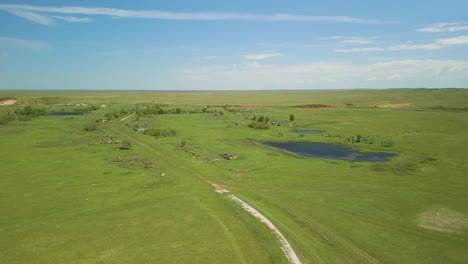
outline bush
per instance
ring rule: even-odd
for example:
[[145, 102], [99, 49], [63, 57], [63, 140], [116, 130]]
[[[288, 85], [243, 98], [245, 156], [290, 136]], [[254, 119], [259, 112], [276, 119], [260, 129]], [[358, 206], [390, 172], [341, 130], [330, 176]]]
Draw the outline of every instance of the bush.
[[127, 150], [131, 149], [132, 145], [130, 141], [129, 140], [125, 140], [122, 142], [122, 146], [119, 148], [122, 150]]
[[25, 106], [24, 108], [15, 110], [15, 112], [13, 112], [17, 115], [24, 116], [29, 116], [34, 117], [38, 116], [45, 115], [47, 114], [47, 110], [44, 108], [36, 108], [29, 106]]
[[149, 135], [157, 137], [161, 136], [165, 137], [174, 136], [176, 135], [176, 131], [172, 129], [148, 129], [147, 132]]
[[268, 129], [270, 128], [270, 124], [262, 122], [251, 122], [248, 126], [255, 129]]
[[85, 127], [84, 130], [87, 131], [94, 131], [98, 130], [99, 127], [97, 123], [91, 122], [92, 123], [88, 123]]
[[16, 119], [12, 116], [4, 115], [2, 116], [0, 116], [0, 125], [5, 125], [9, 123], [9, 122], [14, 120]]
[[289, 117], [289, 119], [291, 122], [295, 120], [295, 115], [294, 114], [290, 114]]

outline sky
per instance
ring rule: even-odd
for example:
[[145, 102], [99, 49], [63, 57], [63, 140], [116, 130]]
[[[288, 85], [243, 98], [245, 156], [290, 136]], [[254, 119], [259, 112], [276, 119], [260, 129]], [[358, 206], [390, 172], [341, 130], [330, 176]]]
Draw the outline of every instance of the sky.
[[365, 0], [329, 1], [294, 0], [283, 1], [271, 0], [136, 1], [91, 1], [57, 0], [27, 1], [1, 0], [0, 5], [0, 90], [276, 90], [376, 88], [440, 88], [451, 87], [468, 88], [468, 0], [385, 1]]

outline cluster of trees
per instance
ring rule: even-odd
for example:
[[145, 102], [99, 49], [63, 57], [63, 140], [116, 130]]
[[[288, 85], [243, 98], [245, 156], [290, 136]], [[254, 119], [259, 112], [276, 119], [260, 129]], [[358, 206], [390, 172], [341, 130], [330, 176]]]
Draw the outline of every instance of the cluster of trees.
[[267, 116], [262, 115], [258, 116], [253, 116], [248, 119], [253, 120], [248, 126], [255, 129], [269, 129], [270, 127], [271, 119]]
[[47, 111], [45, 107], [40, 107], [24, 106], [26, 107], [16, 109], [16, 110], [8, 112], [6, 115], [1, 115], [0, 118], [0, 125], [5, 125], [7, 124], [11, 121], [17, 120], [22, 121], [27, 121], [32, 120], [33, 117], [39, 117], [37, 116], [47, 115]]
[[153, 129], [147, 129], [145, 132], [145, 134], [152, 135], [150, 136], [161, 137], [159, 136], [166, 137], [174, 136], [176, 135], [176, 131], [172, 129], [157, 129], [151, 128]]
[[138, 109], [137, 107], [136, 113], [137, 115], [142, 116], [156, 115], [167, 114], [174, 114], [193, 113], [201, 113], [198, 111], [188, 111], [179, 107], [174, 109], [163, 108], [163, 106], [161, 105], [152, 105], [154, 106], [149, 106], [143, 109]]
[[259, 122], [251, 122], [248, 126], [255, 129], [268, 129], [270, 128], [270, 124], [269, 123]]
[[92, 105], [88, 107], [84, 107], [76, 108], [73, 110], [76, 112], [80, 112], [85, 113], [93, 111], [100, 109], [101, 108], [95, 105]]
[[123, 116], [127, 115], [130, 112], [126, 109], [122, 109], [119, 111], [115, 110], [111, 112], [109, 112], [105, 114], [105, 118], [108, 120], [116, 119]]
[[26, 106], [25, 107], [18, 109], [17, 109], [12, 113], [8, 113], [11, 115], [24, 116], [28, 116], [35, 117], [43, 115], [47, 115], [47, 111], [46, 108], [42, 107], [38, 107]]

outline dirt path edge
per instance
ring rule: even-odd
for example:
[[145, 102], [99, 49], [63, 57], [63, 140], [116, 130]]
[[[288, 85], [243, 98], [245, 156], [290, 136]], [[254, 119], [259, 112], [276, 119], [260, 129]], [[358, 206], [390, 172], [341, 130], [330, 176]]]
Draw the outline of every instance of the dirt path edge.
[[234, 195], [230, 193], [227, 197], [241, 205], [243, 209], [268, 226], [273, 232], [279, 240], [282, 246], [281, 247], [282, 250], [290, 263], [295, 264], [301, 264], [301, 262], [294, 251], [289, 243], [280, 231], [276, 227], [272, 222], [254, 208], [249, 205]]

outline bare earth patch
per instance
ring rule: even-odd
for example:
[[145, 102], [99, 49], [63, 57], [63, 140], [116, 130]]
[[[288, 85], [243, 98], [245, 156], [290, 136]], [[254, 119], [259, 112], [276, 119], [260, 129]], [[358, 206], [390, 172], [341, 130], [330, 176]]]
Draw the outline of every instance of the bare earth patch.
[[419, 215], [416, 220], [418, 225], [424, 228], [448, 233], [462, 233], [463, 229], [468, 228], [468, 218], [462, 214], [456, 211], [446, 208], [440, 208], [424, 212]]
[[19, 105], [23, 105], [27, 103], [23, 100], [7, 99], [9, 100], [4, 100], [0, 101], [0, 106], [4, 106]]
[[380, 108], [406, 108], [414, 106], [413, 104], [409, 103], [405, 103], [391, 104], [387, 103], [389, 104], [379, 104], [375, 105], [375, 107]]

